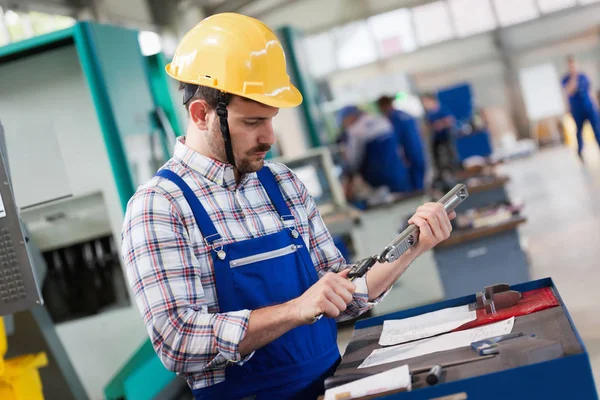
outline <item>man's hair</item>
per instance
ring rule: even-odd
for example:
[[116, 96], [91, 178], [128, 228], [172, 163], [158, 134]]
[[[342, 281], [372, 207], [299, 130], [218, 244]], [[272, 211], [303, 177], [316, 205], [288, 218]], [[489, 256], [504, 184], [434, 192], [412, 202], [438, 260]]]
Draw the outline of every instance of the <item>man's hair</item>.
[[425, 99], [438, 100], [438, 98], [436, 94], [435, 93], [427, 92], [422, 94], [421, 95], [421, 99]]
[[[193, 100], [200, 99], [206, 101], [210, 108], [216, 109], [220, 95], [220, 90], [213, 88], [205, 86], [198, 86], [189, 84], [184, 82], [180, 82], [179, 90], [183, 92], [185, 97], [188, 90], [191, 91], [195, 89], [194, 94], [184, 103], [185, 107], [189, 110], [189, 105]], [[229, 94], [228, 97], [229, 100]]]
[[[216, 109], [221, 93], [219, 89], [209, 87], [190, 84], [181, 81], [179, 85], [179, 90], [183, 92], [184, 100], [184, 105], [189, 112], [189, 105], [194, 100], [205, 100], [211, 109]], [[254, 100], [240, 96], [236, 96], [247, 102], [253, 102], [264, 106], [264, 104]], [[235, 95], [227, 93], [225, 93], [226, 99], [229, 104]], [[193, 95], [189, 94], [194, 91]]]
[[380, 108], [392, 105], [394, 98], [390, 96], [386, 95], [384, 95], [380, 97], [379, 98], [376, 102], [378, 107]]
[[571, 54], [568, 54], [566, 58], [567, 62], [573, 62], [575, 61], [575, 57]]

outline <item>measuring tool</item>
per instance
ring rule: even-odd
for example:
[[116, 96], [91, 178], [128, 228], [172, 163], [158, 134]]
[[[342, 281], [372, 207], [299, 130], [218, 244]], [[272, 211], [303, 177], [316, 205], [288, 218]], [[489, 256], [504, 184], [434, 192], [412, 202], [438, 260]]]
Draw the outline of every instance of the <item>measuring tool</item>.
[[[412, 224], [402, 232], [387, 245], [381, 253], [372, 256], [361, 260], [352, 266], [348, 274], [349, 279], [352, 281], [365, 275], [368, 270], [377, 262], [384, 263], [390, 263], [396, 260], [410, 248], [418, 242], [419, 236], [419, 229], [416, 225]], [[448, 214], [452, 211], [468, 197], [468, 193], [466, 185], [462, 184], [458, 184], [437, 202], [443, 204], [445, 210]]]
[[[350, 268], [348, 275], [349, 280], [353, 282], [357, 279], [365, 275], [370, 268], [378, 262], [383, 263], [390, 263], [396, 260], [409, 249], [417, 243], [419, 239], [419, 229], [416, 225], [411, 224], [387, 245], [381, 253], [372, 256], [361, 260]], [[443, 205], [447, 215], [451, 212], [468, 197], [468, 191], [466, 185], [462, 184], [458, 184], [437, 202]], [[323, 314], [319, 314], [313, 318], [313, 323], [322, 318]]]

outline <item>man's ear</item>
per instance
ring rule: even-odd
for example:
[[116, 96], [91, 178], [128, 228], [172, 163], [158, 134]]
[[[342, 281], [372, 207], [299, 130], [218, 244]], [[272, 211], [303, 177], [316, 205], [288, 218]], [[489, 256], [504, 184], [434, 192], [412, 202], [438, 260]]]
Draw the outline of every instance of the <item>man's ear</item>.
[[189, 105], [189, 113], [192, 120], [194, 124], [198, 129], [203, 130], [208, 130], [209, 121], [209, 113], [211, 112], [211, 108], [205, 100], [197, 99], [192, 101]]

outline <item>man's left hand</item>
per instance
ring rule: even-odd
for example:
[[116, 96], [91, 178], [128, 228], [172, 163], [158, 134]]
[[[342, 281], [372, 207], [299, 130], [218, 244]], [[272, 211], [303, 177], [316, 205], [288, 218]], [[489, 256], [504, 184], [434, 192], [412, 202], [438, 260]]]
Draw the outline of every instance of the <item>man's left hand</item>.
[[408, 222], [417, 225], [420, 231], [418, 243], [410, 250], [419, 255], [429, 250], [449, 237], [452, 230], [452, 226], [450, 221], [456, 217], [456, 213], [454, 211], [447, 215], [442, 203], [426, 203], [419, 207], [414, 215]]

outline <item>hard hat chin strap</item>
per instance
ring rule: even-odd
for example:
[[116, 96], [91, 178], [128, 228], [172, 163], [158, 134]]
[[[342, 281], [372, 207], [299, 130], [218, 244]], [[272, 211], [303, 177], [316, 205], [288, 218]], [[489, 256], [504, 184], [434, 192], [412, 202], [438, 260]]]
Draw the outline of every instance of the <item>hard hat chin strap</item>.
[[228, 106], [229, 97], [227, 93], [221, 91], [218, 101], [216, 111], [220, 119], [220, 126], [225, 148], [227, 159], [230, 164], [235, 167], [236, 166], [235, 161], [234, 155], [232, 147], [231, 137], [229, 129], [227, 117], [228, 117], [227, 104]]

